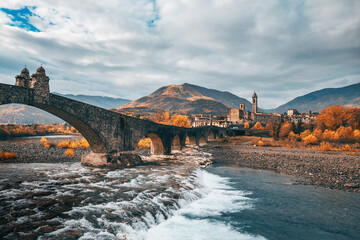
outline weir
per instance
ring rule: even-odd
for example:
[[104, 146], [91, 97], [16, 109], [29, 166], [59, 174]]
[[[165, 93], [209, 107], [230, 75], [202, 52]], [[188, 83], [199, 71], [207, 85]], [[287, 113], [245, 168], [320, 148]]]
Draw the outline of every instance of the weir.
[[14, 103], [30, 105], [50, 113], [62, 119], [70, 124], [78, 130], [90, 144], [93, 153], [82, 156], [82, 163], [86, 165], [99, 166], [129, 166], [137, 163], [140, 159], [134, 152], [135, 148], [142, 137], [148, 137], [152, 140], [151, 153], [157, 155], [166, 155], [171, 154], [172, 150], [179, 150], [185, 146], [186, 138], [190, 137], [190, 144], [203, 144], [210, 139], [229, 135], [227, 129], [214, 126], [208, 126], [192, 128], [187, 128], [164, 125], [153, 122], [132, 117], [111, 111], [78, 101], [50, 93], [49, 78], [46, 74], [44, 67], [39, 67], [36, 73], [30, 77], [29, 72], [25, 67], [20, 75], [16, 76], [16, 85], [0, 84], [0, 105]]

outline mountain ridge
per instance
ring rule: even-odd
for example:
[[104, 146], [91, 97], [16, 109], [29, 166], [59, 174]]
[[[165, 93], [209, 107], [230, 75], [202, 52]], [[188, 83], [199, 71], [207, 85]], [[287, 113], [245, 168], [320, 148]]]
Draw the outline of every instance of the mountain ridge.
[[139, 110], [139, 113], [147, 111], [148, 112], [154, 112], [159, 109], [171, 112], [175, 112], [185, 114], [219, 114], [217, 115], [227, 114], [230, 108], [239, 107], [240, 103], [245, 103], [247, 109], [251, 109], [251, 103], [244, 98], [239, 97], [231, 93], [203, 87], [186, 83], [179, 85], [170, 85], [162, 87], [147, 95], [124, 105], [114, 110], [120, 112], [133, 112]]
[[278, 112], [282, 113], [287, 111], [287, 109], [296, 109], [300, 112], [315, 111], [320, 111], [328, 106], [335, 105], [339, 105], [353, 107], [355, 106], [360, 107], [360, 81], [359, 83], [353, 84], [346, 86], [338, 88], [326, 88], [314, 91], [301, 96], [299, 96], [288, 102], [274, 109], [266, 110], [269, 112]]

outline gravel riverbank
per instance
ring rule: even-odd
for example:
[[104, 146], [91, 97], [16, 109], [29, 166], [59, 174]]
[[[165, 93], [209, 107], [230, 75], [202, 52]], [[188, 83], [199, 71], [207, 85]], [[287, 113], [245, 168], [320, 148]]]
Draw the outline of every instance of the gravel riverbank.
[[289, 148], [275, 147], [261, 147], [251, 146], [246, 143], [242, 143], [234, 146], [215, 142], [211, 142], [202, 148], [213, 155], [213, 162], [218, 163], [235, 164], [242, 167], [247, 167], [274, 171], [278, 173], [293, 175], [299, 177], [296, 183], [316, 185], [326, 187], [332, 189], [341, 189], [354, 192], [360, 192], [360, 160], [359, 156], [350, 156], [337, 153], [325, 154], [317, 150]]
[[71, 162], [81, 162], [81, 156], [86, 154], [90, 152], [90, 149], [86, 149], [80, 148], [74, 149], [74, 157], [69, 157], [65, 155], [66, 149], [61, 148], [57, 146], [61, 142], [70, 140], [73, 141], [81, 140], [83, 136], [79, 136], [65, 137], [57, 136], [47, 137], [45, 136], [49, 143], [54, 143], [56, 146], [52, 147], [46, 148], [42, 145], [40, 141], [41, 137], [33, 138], [22, 138], [10, 140], [0, 140], [0, 150], [7, 152], [11, 152], [16, 154], [16, 158], [12, 159], [7, 159], [1, 160], [1, 163], [48, 163]]

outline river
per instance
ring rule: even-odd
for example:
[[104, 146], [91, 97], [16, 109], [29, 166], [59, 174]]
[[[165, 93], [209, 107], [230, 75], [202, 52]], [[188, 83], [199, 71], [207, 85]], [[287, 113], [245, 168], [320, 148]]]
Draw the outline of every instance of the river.
[[[224, 165], [213, 165], [205, 169], [189, 164], [173, 164], [151, 165], [121, 170], [91, 169], [81, 167], [79, 163], [24, 163], [20, 164], [2, 164], [0, 171], [0, 239], [122, 239], [125, 234], [128, 239], [217, 239], [357, 239], [360, 235], [360, 194], [330, 190], [317, 187], [290, 184], [295, 178], [269, 172]], [[196, 151], [190, 151], [178, 157], [183, 162], [208, 156]]]

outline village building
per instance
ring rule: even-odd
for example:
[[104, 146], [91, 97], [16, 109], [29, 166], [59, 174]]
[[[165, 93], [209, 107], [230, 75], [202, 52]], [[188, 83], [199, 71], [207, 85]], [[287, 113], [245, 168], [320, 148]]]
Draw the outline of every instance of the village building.
[[304, 113], [300, 114], [296, 109], [289, 109], [288, 112], [287, 116], [289, 121], [295, 123], [300, 123], [298, 122], [307, 123], [311, 123], [315, 120], [316, 116], [320, 113], [314, 112], [309, 111], [308, 113]]

